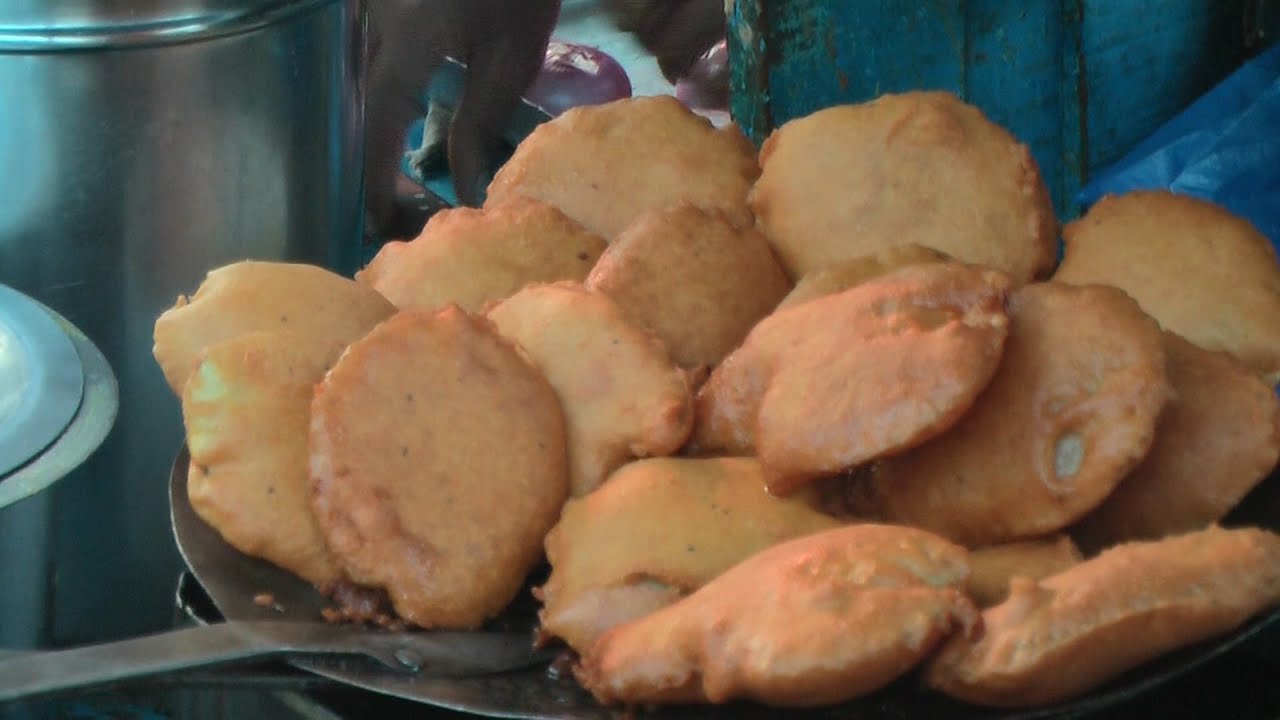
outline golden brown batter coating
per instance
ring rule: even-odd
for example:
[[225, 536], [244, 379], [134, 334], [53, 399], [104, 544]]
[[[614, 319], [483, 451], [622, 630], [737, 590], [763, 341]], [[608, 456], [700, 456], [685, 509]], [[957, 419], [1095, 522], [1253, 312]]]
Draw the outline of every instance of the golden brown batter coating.
[[599, 490], [567, 502], [558, 524], [546, 537], [546, 552], [553, 571], [539, 593], [545, 607], [540, 613], [542, 635], [562, 638], [572, 648], [585, 652], [600, 633], [616, 625], [653, 612], [701, 586], [748, 556], [785, 540], [838, 526], [838, 522], [810, 508], [803, 497], [780, 499], [763, 492], [763, 471], [754, 458], [654, 458], [630, 463], [617, 470]]
[[1064, 227], [1065, 254], [1054, 279], [1068, 284], [1110, 284], [1127, 292], [1164, 327], [1204, 348], [1230, 352], [1274, 385], [1280, 383], [1280, 263], [1270, 242], [1247, 221], [1210, 202], [1165, 191], [1140, 191], [1102, 198], [1084, 216]]
[[1018, 289], [1009, 303], [1011, 325], [1000, 370], [970, 411], [947, 433], [906, 453], [878, 462], [869, 480], [858, 487], [857, 509], [874, 517], [928, 529], [971, 547], [1041, 536], [1059, 531], [1096, 507], [1145, 456], [1152, 443], [1158, 418], [1170, 394], [1162, 336], [1158, 325], [1121, 291], [1105, 286], [1078, 287], [1041, 282]]
[[786, 346], [786, 326], [773, 320], [779, 313], [767, 317], [752, 330], [741, 346], [727, 356], [710, 374], [698, 390], [694, 402], [694, 426], [685, 452], [692, 455], [715, 456], [755, 456], [755, 432], [760, 403], [773, 373], [777, 357]]
[[902, 267], [933, 262], [944, 262], [952, 260], [947, 254], [919, 245], [909, 244], [886, 247], [872, 254], [857, 257], [818, 268], [804, 275], [778, 306], [779, 310], [820, 297], [841, 292], [890, 273]]
[[213, 526], [227, 542], [245, 554], [263, 558], [302, 577], [325, 592], [343, 577], [311, 513], [308, 488], [308, 430], [313, 389], [346, 346], [336, 343], [318, 352], [292, 332], [250, 332], [207, 348], [182, 391], [182, 412], [191, 459], [188, 476], [188, 491], [192, 507], [203, 520]]
[[633, 458], [674, 454], [685, 443], [692, 426], [692, 397], [688, 375], [672, 363], [662, 341], [633, 324], [610, 298], [571, 282], [531, 285], [490, 309], [488, 316], [503, 335], [519, 344], [549, 381], [563, 406], [567, 424], [571, 496], [582, 496], [599, 486], [611, 472]]
[[1205, 350], [1166, 330], [1164, 337], [1170, 378], [1174, 394], [1159, 420], [1153, 445], [1142, 463], [1092, 512], [1073, 529], [1073, 533], [1088, 550], [1097, 550], [1125, 540], [1150, 539], [1199, 529], [1219, 521], [1274, 469], [1280, 454], [1280, 435], [1276, 431], [1280, 405], [1274, 390], [1241, 363], [1225, 353]]
[[1087, 693], [1120, 674], [1166, 652], [1228, 632], [1259, 612], [1280, 605], [1280, 535], [1257, 529], [1226, 530], [1215, 527], [1158, 541], [1120, 545], [1043, 581], [1016, 580], [1007, 601], [982, 613], [982, 632], [974, 638], [953, 638], [925, 670], [928, 685], [962, 701], [993, 706], [1036, 706], [1062, 701]]
[[241, 261], [211, 270], [192, 297], [180, 296], [173, 308], [164, 312], [155, 322], [153, 353], [174, 393], [179, 396], [203, 349], [251, 331], [293, 331], [298, 342], [306, 343], [317, 353], [323, 353], [333, 342], [350, 343], [395, 312], [395, 307], [377, 292], [334, 273], [312, 265], [275, 262]]
[[1028, 148], [974, 107], [943, 91], [888, 94], [866, 103], [828, 108], [783, 124], [766, 140], [760, 155], [762, 173], [751, 194], [751, 206], [793, 280], [824, 266], [911, 242], [942, 251], [959, 260], [1004, 270], [1018, 285], [1048, 274], [1055, 259], [1057, 227], [1047, 190]]
[[1048, 538], [1008, 543], [972, 549], [969, 556], [971, 571], [968, 589], [968, 594], [980, 608], [994, 606], [1004, 601], [1008, 596], [1011, 580], [1018, 577], [1035, 580], [1057, 574], [1082, 561], [1082, 554], [1068, 535], [1060, 534]]
[[555, 522], [568, 491], [563, 415], [553, 390], [538, 370], [484, 319], [450, 305], [440, 312], [403, 311], [349, 347], [317, 388], [312, 408], [310, 473], [313, 511], [331, 550], [354, 582], [386, 589], [398, 614], [410, 623], [429, 628], [475, 628], [505, 608], [542, 555], [542, 539]]
[[866, 524], [833, 529], [780, 544], [748, 558], [686, 598], [652, 614], [606, 632], [583, 657], [576, 676], [601, 702], [633, 704], [696, 702], [722, 703], [739, 697], [770, 705], [796, 707], [833, 704], [870, 693], [910, 670], [958, 627], [970, 629], [978, 613], [961, 591], [968, 573], [965, 550], [932, 535], [910, 528]]
[[695, 445], [699, 452], [755, 450], [765, 467], [770, 491], [785, 494], [813, 479], [832, 476], [885, 454], [901, 451], [942, 433], [967, 410], [997, 369], [1007, 328], [1004, 306], [1010, 280], [999, 272], [954, 262], [911, 266], [855, 288], [795, 306], [767, 317], [711, 376], [699, 393]]
[[625, 99], [599, 105], [576, 107], [541, 125], [525, 138], [488, 187], [486, 205], [504, 202], [517, 194], [537, 198], [557, 207], [606, 240], [612, 240], [644, 212], [683, 203], [724, 211], [734, 224], [745, 227], [753, 221], [745, 199], [759, 172], [755, 149], [734, 124], [718, 129], [669, 95]]
[[766, 238], [753, 228], [737, 229], [722, 212], [704, 210], [691, 205], [680, 205], [643, 214], [613, 241], [587, 278], [586, 286], [611, 296], [634, 321], [662, 338], [676, 362], [686, 368], [712, 367], [739, 345], [756, 322], [770, 313], [791, 287]]
[[605, 240], [590, 232], [552, 206], [527, 198], [517, 197], [506, 203], [479, 209], [461, 207], [440, 211], [430, 218], [418, 237], [408, 242], [394, 241], [386, 243], [366, 268], [356, 274], [356, 280], [379, 291], [401, 309], [436, 310], [451, 302], [470, 312], [480, 312], [487, 303], [508, 297], [529, 283], [585, 279], [606, 246]]

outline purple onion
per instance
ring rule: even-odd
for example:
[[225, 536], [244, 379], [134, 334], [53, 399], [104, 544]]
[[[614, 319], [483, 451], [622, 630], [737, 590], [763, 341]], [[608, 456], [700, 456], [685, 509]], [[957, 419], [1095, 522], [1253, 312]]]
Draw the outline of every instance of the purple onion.
[[675, 95], [682, 103], [693, 109], [716, 110], [728, 110], [729, 102], [729, 59], [726, 40], [721, 40], [700, 57], [686, 74], [677, 81], [675, 88]]
[[613, 57], [594, 47], [552, 40], [549, 44], [541, 70], [526, 95], [528, 100], [553, 116], [558, 115], [571, 107], [599, 104], [631, 97], [632, 87], [625, 69]]

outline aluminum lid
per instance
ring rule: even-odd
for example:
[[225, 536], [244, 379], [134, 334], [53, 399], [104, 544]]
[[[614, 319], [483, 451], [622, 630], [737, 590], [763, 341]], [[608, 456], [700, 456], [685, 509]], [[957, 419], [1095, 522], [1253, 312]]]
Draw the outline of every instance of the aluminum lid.
[[67, 429], [80, 407], [84, 389], [84, 375], [81, 362], [71, 339], [44, 307], [28, 297], [6, 286], [0, 285], [0, 477], [4, 477], [42, 453]]

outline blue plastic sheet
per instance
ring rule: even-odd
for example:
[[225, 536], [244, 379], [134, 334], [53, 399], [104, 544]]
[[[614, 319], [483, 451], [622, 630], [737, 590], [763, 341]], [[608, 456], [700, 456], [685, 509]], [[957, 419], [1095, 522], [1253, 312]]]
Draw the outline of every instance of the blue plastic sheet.
[[1086, 207], [1106, 194], [1139, 189], [1168, 189], [1212, 201], [1251, 221], [1280, 250], [1280, 42], [1243, 66], [1113, 165], [1102, 171], [1079, 192], [1078, 201]]
[[1168, 189], [1212, 201], [1251, 221], [1280, 251], [1280, 42], [1250, 61], [1132, 150], [1123, 159], [1097, 174], [1080, 192], [1077, 199], [1086, 207], [1104, 195], [1138, 189]]

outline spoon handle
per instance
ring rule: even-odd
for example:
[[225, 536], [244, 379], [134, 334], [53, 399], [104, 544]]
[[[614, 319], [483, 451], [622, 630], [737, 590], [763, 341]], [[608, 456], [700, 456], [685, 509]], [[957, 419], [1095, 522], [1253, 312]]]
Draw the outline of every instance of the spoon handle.
[[356, 625], [278, 621], [231, 621], [175, 630], [131, 639], [61, 650], [0, 654], [0, 704], [182, 671], [288, 655], [329, 656], [364, 656], [380, 664], [387, 677], [398, 673], [438, 677], [458, 677], [495, 674], [549, 662], [555, 649], [533, 650], [528, 633], [502, 632], [378, 632]]
[[176, 630], [130, 639], [61, 650], [28, 652], [4, 656], [0, 661], [0, 703], [37, 698], [62, 692], [102, 686], [180, 671], [262, 659], [271, 656], [318, 648], [305, 647], [308, 643], [288, 642], [295, 633], [286, 628], [270, 628], [281, 632], [263, 632], [265, 625], [281, 626], [287, 623], [255, 623], [252, 629], [237, 623], [219, 623], [210, 625]]

